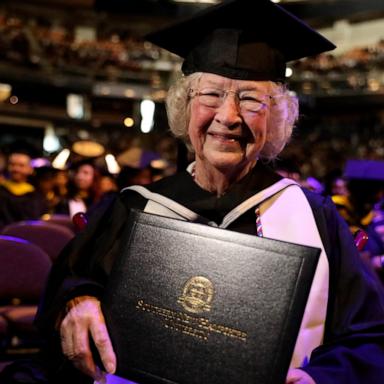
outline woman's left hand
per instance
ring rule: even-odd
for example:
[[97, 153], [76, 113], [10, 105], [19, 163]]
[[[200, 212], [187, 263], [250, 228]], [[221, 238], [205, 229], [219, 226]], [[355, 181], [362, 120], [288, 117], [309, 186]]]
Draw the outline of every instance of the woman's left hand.
[[304, 371], [300, 369], [290, 369], [287, 376], [286, 380], [286, 384], [316, 384], [314, 380]]

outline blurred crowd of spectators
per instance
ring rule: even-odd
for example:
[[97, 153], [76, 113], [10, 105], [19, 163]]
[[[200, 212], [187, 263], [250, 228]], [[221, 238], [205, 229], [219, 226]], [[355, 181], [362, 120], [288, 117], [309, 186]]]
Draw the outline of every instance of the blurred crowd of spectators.
[[116, 32], [109, 33], [104, 36], [97, 36], [97, 31], [92, 27], [87, 27], [91, 35], [82, 37], [81, 32], [75, 28], [52, 24], [45, 20], [43, 24], [36, 19], [22, 19], [0, 11], [0, 59], [9, 62], [33, 68], [54, 69], [66, 72], [70, 72], [96, 76], [108, 76], [113, 70], [137, 72], [158, 60], [168, 61], [177, 61], [176, 57], [147, 42], [141, 41], [125, 31], [120, 33]]
[[350, 118], [343, 118], [339, 116], [333, 120], [329, 116], [323, 117], [320, 121], [308, 123], [304, 119], [298, 126], [292, 137], [291, 141], [282, 154], [282, 158], [288, 158], [293, 159], [299, 168], [302, 175], [306, 177], [312, 176], [322, 181], [327, 177], [327, 174], [336, 170], [342, 170], [347, 159], [357, 159], [384, 160], [384, 116], [376, 115], [366, 116], [352, 115], [352, 111]]
[[362, 47], [356, 48], [337, 56], [329, 53], [325, 53], [318, 56], [295, 62], [292, 65], [293, 73], [292, 82], [296, 84], [295, 88], [298, 92], [306, 94], [317, 93], [338, 93], [347, 91], [354, 92], [378, 92], [384, 90], [384, 40], [379, 40], [376, 45], [369, 47]]
[[[155, 169], [151, 162], [138, 168], [123, 166], [118, 174], [112, 174], [100, 166], [97, 159], [85, 158], [74, 162], [66, 169], [55, 169], [48, 158], [33, 159], [32, 153], [16, 146], [6, 157], [0, 178], [0, 230], [13, 222], [40, 218], [47, 214], [52, 215], [58, 214], [73, 218], [78, 212], [85, 213], [88, 218], [97, 212], [103, 211], [121, 190], [130, 185], [146, 185], [169, 174], [169, 168]], [[331, 140], [320, 140], [314, 132], [307, 137], [306, 149], [293, 144], [289, 146], [278, 160], [274, 161], [271, 165], [281, 175], [292, 179], [314, 192], [324, 196], [332, 196], [341, 214], [350, 226], [352, 232], [363, 229], [369, 233], [369, 241], [361, 253], [375, 268], [381, 271], [384, 266], [384, 211], [384, 155], [362, 152], [365, 157], [360, 157], [357, 168], [358, 174], [346, 174], [345, 169], [351, 159], [357, 159], [356, 152], [345, 151], [350, 142], [345, 139], [335, 137]], [[373, 168], [373, 172], [362, 173], [360, 163], [364, 167], [366, 163]], [[321, 168], [322, 173], [315, 173], [315, 167]], [[363, 148], [363, 142], [358, 145]], [[176, 170], [173, 166], [172, 173]]]
[[308, 71], [318, 74], [344, 74], [351, 70], [369, 71], [376, 68], [379, 69], [384, 70], [384, 40], [382, 39], [375, 45], [371, 47], [365, 47], [355, 48], [341, 55], [337, 56], [328, 53], [320, 55], [314, 58], [309, 58], [296, 62], [293, 67], [297, 70], [304, 72]]
[[91, 214], [97, 208], [105, 205], [123, 188], [132, 184], [145, 185], [163, 176], [160, 171], [149, 164], [139, 168], [123, 166], [117, 174], [111, 174], [105, 168], [101, 167], [95, 159], [85, 158], [72, 163], [68, 167], [61, 169], [54, 168], [48, 158], [34, 158], [30, 151], [16, 146], [7, 156], [0, 177], [0, 229], [11, 223], [24, 220], [37, 219], [46, 214], [61, 214], [72, 218], [78, 212]]
[[[101, 32], [94, 29], [91, 34], [95, 37], [82, 38], [74, 26], [67, 26], [54, 20], [24, 19], [8, 14], [4, 11], [0, 11], [0, 60], [25, 65], [32, 67], [56, 69], [62, 71], [103, 77], [114, 76], [123, 76], [124, 72], [137, 72], [150, 68], [154, 69], [158, 62], [177, 63], [179, 59], [147, 42], [141, 41], [127, 30], [121, 31], [107, 32], [104, 36], [96, 35]], [[380, 40], [377, 44], [371, 47], [356, 48], [341, 55], [326, 54], [292, 63], [293, 81], [307, 82], [300, 90], [307, 93], [318, 89], [325, 90], [333, 85], [350, 89], [367, 89], [376, 91], [384, 86], [384, 80], [375, 73], [384, 69], [384, 40]], [[332, 83], [324, 83], [322, 76], [326, 77]]]

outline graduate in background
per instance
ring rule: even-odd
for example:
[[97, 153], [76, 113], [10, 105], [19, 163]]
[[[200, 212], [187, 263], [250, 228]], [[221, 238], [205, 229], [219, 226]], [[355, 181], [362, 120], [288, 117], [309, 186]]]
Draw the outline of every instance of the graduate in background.
[[48, 205], [43, 194], [38, 191], [30, 181], [30, 179], [34, 172], [31, 162], [32, 160], [31, 150], [28, 145], [15, 144], [10, 151], [7, 162], [7, 173], [5, 178], [0, 181], [0, 228], [11, 223], [31, 219], [38, 219], [44, 214], [48, 212]]
[[362, 255], [380, 274], [383, 278], [384, 260], [384, 212], [382, 206], [382, 201], [384, 194], [384, 161], [364, 160], [348, 160], [343, 175], [347, 182], [348, 193], [345, 195], [334, 195], [332, 198], [339, 212], [348, 224], [352, 233], [356, 233], [359, 229], [363, 229], [368, 235], [368, 240], [362, 251]]

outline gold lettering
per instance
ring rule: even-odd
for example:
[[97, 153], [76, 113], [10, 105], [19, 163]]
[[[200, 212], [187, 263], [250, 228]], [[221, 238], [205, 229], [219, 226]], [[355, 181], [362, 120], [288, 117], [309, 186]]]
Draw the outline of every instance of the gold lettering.
[[219, 324], [211, 323], [208, 319], [201, 317], [194, 317], [182, 312], [176, 311], [170, 309], [159, 307], [155, 305], [143, 302], [145, 301], [141, 299], [137, 302], [136, 308], [142, 310], [142, 311], [151, 313], [164, 319], [164, 327], [198, 338], [202, 340], [207, 340], [211, 331], [222, 335], [243, 341], [247, 340], [248, 333]]

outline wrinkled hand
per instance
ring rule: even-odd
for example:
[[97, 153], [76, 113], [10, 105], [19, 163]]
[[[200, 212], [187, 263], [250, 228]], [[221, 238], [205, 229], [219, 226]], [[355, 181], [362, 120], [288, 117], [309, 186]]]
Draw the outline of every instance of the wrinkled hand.
[[288, 374], [286, 380], [286, 384], [316, 384], [314, 380], [305, 371], [298, 369], [289, 369]]
[[101, 310], [100, 301], [94, 297], [88, 296], [82, 296], [69, 301], [67, 308], [69, 309], [60, 326], [61, 345], [63, 353], [68, 359], [72, 361], [76, 368], [97, 380], [101, 378], [101, 373], [94, 361], [91, 353], [89, 335], [92, 338], [100, 356], [102, 362], [108, 373], [114, 373], [116, 368], [116, 357], [107, 330], [104, 317]]

